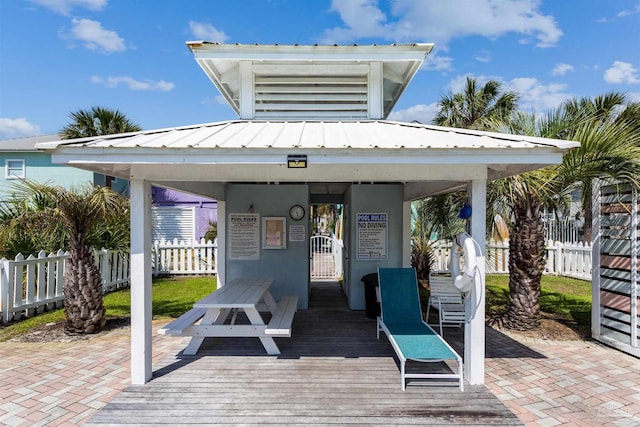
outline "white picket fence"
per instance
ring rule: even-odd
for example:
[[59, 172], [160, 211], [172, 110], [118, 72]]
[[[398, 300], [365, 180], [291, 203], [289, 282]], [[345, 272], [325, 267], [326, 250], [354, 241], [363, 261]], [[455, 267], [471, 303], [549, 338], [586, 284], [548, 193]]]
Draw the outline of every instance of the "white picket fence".
[[166, 274], [179, 275], [216, 274], [217, 272], [216, 264], [217, 254], [217, 240], [215, 241], [201, 239], [200, 241], [180, 240], [167, 241], [163, 240], [154, 242], [152, 255], [153, 271], [154, 275]]
[[[549, 240], [547, 244], [547, 262], [545, 274], [549, 274], [587, 280], [591, 280], [592, 274], [592, 250], [591, 245], [582, 243], [565, 243]], [[486, 246], [486, 273], [508, 273], [509, 241], [504, 242], [489, 240]], [[452, 241], [438, 241], [433, 244], [435, 262], [431, 269], [435, 271], [447, 271], [449, 267], [449, 255], [451, 248]]]
[[[40, 312], [61, 306], [63, 298], [63, 280], [65, 264], [69, 253], [60, 250], [56, 253], [47, 255], [45, 251], [40, 251], [37, 257], [31, 255], [25, 259], [22, 254], [18, 254], [14, 260], [0, 259], [0, 309], [3, 323], [25, 316], [28, 317]], [[101, 274], [103, 292], [106, 293], [129, 285], [129, 253], [103, 249], [99, 251], [94, 251], [94, 255]]]

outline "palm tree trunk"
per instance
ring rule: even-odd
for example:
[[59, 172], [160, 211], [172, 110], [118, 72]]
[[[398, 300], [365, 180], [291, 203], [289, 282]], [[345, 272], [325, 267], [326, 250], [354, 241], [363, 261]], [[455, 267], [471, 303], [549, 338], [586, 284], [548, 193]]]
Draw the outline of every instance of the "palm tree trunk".
[[106, 323], [105, 310], [103, 303], [101, 277], [89, 247], [85, 244], [83, 238], [72, 243], [64, 274], [64, 310], [67, 322], [65, 328], [68, 333], [75, 333], [88, 334], [100, 332]]
[[521, 199], [517, 198], [513, 206], [514, 222], [514, 227], [510, 237], [509, 274], [509, 286], [510, 292], [507, 312], [502, 316], [500, 323], [509, 329], [524, 330], [536, 329], [540, 323], [540, 283], [546, 262], [546, 254], [544, 232], [540, 202], [535, 196], [528, 194]]

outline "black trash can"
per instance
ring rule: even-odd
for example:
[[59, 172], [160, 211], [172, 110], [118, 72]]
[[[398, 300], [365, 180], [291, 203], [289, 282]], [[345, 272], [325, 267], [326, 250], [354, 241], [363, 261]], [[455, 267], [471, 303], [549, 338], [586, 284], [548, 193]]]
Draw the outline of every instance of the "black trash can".
[[378, 273], [371, 273], [363, 276], [360, 281], [364, 282], [365, 300], [366, 313], [367, 317], [374, 319], [380, 315], [380, 305], [377, 300], [376, 289], [379, 285], [378, 278]]

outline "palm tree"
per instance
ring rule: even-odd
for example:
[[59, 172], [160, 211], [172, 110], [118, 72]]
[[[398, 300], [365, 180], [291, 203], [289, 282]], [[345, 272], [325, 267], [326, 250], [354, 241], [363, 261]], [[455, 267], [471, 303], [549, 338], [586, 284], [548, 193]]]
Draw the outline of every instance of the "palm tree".
[[96, 106], [88, 110], [80, 110], [70, 113], [71, 122], [66, 125], [59, 133], [60, 137], [64, 139], [69, 139], [96, 136], [111, 134], [141, 131], [140, 127], [129, 119], [120, 111]]
[[[510, 295], [507, 312], [495, 321], [510, 328], [524, 330], [538, 327], [540, 319], [540, 279], [545, 267], [545, 238], [540, 208], [546, 205], [556, 208], [565, 200], [566, 192], [581, 182], [586, 196], [590, 197], [591, 179], [599, 177], [628, 180], [636, 185], [640, 179], [640, 145], [638, 133], [640, 126], [639, 105], [633, 104], [623, 107], [625, 96], [613, 92], [594, 99], [571, 100], [540, 118], [533, 114], [514, 112], [518, 96], [511, 97], [512, 101], [488, 102], [500, 98], [495, 82], [479, 90], [475, 81], [468, 79], [465, 92], [443, 97], [440, 103], [441, 109], [435, 120], [435, 124], [469, 128], [496, 130], [501, 132], [582, 141], [581, 147], [566, 154], [561, 165], [551, 168], [501, 180], [490, 184], [488, 190], [488, 208], [502, 208], [503, 217], [511, 220], [509, 278]], [[591, 206], [589, 198], [584, 207]]]
[[[121, 230], [122, 226], [113, 225], [128, 222], [128, 199], [104, 187], [93, 187], [89, 185], [72, 190], [24, 180], [13, 185], [13, 198], [0, 208], [1, 228], [6, 235], [18, 231], [37, 241], [38, 236], [63, 235], [69, 246], [69, 256], [65, 265], [63, 290], [64, 296], [64, 309], [67, 323], [65, 328], [68, 333], [96, 333], [102, 329], [106, 321], [102, 295], [101, 277], [92, 254], [91, 246], [96, 244], [96, 238], [105, 238], [103, 228]], [[128, 237], [123, 241], [128, 244]]]
[[[603, 113], [603, 109], [591, 107], [606, 104], [601, 97], [594, 100], [570, 101], [539, 119], [533, 114], [518, 113], [512, 116], [509, 123], [494, 122], [494, 130], [510, 133], [524, 133], [535, 136], [548, 137], [560, 137], [581, 142], [581, 146], [566, 153], [561, 164], [544, 170], [504, 179], [492, 185], [493, 199], [506, 201], [505, 207], [513, 221], [510, 238], [509, 279], [510, 296], [507, 312], [493, 321], [507, 327], [520, 330], [532, 329], [538, 326], [540, 318], [539, 306], [540, 288], [540, 279], [545, 267], [545, 238], [540, 208], [544, 205], [555, 207], [564, 200], [564, 195], [578, 183], [582, 183], [583, 190], [590, 195], [592, 178], [603, 178], [627, 181], [640, 188], [640, 134], [637, 119], [624, 110], [618, 115]], [[590, 198], [584, 210], [590, 212]], [[506, 192], [512, 197], [503, 197]], [[638, 108], [632, 104], [630, 108]]]
[[486, 121], [492, 119], [507, 119], [516, 108], [520, 97], [517, 93], [508, 91], [503, 92], [501, 83], [494, 80], [487, 81], [484, 85], [480, 85], [477, 80], [471, 77], [467, 77], [464, 92], [452, 94], [442, 97], [438, 104], [439, 110], [434, 120], [436, 125], [479, 130], [487, 129]]
[[640, 132], [640, 103], [628, 103], [625, 94], [612, 92], [593, 98], [572, 99], [564, 104], [564, 108], [576, 125], [565, 130], [566, 139], [572, 139], [581, 142], [581, 148], [568, 153], [565, 158], [566, 167], [562, 170], [565, 174], [565, 181], [578, 184], [581, 190], [581, 199], [585, 221], [584, 228], [584, 241], [591, 241], [592, 231], [592, 182], [594, 178], [606, 177], [634, 181], [636, 176], [624, 176], [634, 169], [619, 163], [628, 160], [628, 149], [638, 145], [638, 136]]

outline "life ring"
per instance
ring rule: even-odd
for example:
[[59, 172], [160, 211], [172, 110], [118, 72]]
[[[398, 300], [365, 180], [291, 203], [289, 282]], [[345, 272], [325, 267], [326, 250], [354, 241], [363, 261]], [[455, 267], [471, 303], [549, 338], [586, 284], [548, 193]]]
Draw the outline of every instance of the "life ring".
[[[450, 260], [451, 271], [455, 286], [460, 292], [465, 293], [471, 289], [474, 283], [477, 257], [475, 247], [475, 243], [472, 237], [464, 231], [457, 235], [453, 242]], [[461, 273], [459, 259], [461, 250], [464, 251], [464, 255], [465, 261], [463, 270]]]

